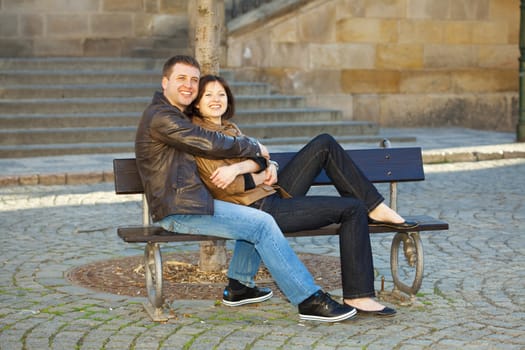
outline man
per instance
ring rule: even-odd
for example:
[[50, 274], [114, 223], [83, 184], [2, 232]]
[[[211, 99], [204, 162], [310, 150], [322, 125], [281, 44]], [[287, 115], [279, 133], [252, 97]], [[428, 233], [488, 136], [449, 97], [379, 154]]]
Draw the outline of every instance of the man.
[[[262, 157], [269, 158], [268, 149], [250, 137], [233, 137], [206, 130], [193, 124], [183, 111], [197, 96], [200, 73], [200, 66], [194, 58], [189, 56], [175, 56], [167, 60], [163, 68], [162, 87], [164, 92], [156, 92], [151, 103], [144, 112], [138, 127], [135, 144], [137, 166], [143, 183], [152, 219], [167, 230], [174, 232], [211, 235], [251, 243], [235, 245], [234, 256], [238, 253], [237, 249], [251, 249], [251, 254], [258, 254], [272, 275], [275, 281], [291, 303], [298, 306], [301, 319], [331, 322], [341, 321], [355, 316], [356, 310], [349, 306], [337, 303], [315, 283], [311, 275], [293, 251], [272, 217], [266, 213], [255, 209], [213, 199], [199, 177], [194, 156], [218, 158], [246, 157], [256, 159]], [[241, 260], [233, 258], [227, 274], [231, 282], [224, 292], [223, 300], [226, 305], [235, 306], [268, 300], [273, 294], [271, 290], [256, 287], [251, 280], [251, 267]], [[241, 256], [247, 256], [244, 250]]]

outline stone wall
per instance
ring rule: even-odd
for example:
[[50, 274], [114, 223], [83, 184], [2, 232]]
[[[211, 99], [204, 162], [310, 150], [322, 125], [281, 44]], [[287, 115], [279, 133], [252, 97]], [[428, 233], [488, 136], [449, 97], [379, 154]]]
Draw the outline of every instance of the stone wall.
[[165, 57], [175, 49], [188, 49], [188, 25], [187, 0], [0, 0], [0, 57], [65, 56], [146, 56], [157, 55]]
[[376, 121], [382, 126], [396, 127], [437, 126], [459, 126], [482, 129], [514, 131], [518, 117], [519, 0], [330, 0], [300, 1], [301, 5], [283, 14], [270, 16], [268, 9], [262, 8], [256, 27], [252, 21], [244, 26], [238, 23], [229, 33], [227, 65], [236, 69], [242, 78], [269, 81], [282, 92], [308, 96], [310, 104], [344, 110], [347, 119]]
[[[243, 26], [241, 17], [227, 35], [227, 54], [221, 57], [221, 66], [236, 69], [239, 78], [269, 82], [283, 93], [307, 96], [309, 104], [343, 110], [347, 119], [376, 121], [382, 126], [461, 126], [484, 129], [515, 131], [518, 115], [518, 73], [520, 0], [277, 0], [261, 7], [258, 12], [249, 14]], [[191, 53], [188, 33], [192, 27], [188, 12], [189, 0], [0, 0], [0, 57], [69, 56], [119, 56], [168, 57], [175, 53]]]

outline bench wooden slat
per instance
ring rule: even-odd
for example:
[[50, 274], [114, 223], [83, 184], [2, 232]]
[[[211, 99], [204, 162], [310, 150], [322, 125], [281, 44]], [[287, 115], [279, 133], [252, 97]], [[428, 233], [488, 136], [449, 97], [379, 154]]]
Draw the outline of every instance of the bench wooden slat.
[[[140, 226], [127, 226], [118, 228], [118, 234], [120, 238], [129, 243], [137, 243], [152, 242], [156, 243], [179, 242], [196, 241], [221, 240], [221, 238], [212, 236], [172, 233], [157, 226], [150, 226], [146, 227]], [[435, 219], [429, 216], [421, 215], [417, 216], [406, 216], [407, 220], [420, 222], [418, 231], [448, 230], [448, 223]], [[302, 231], [289, 233], [285, 233], [285, 237], [294, 237], [317, 236], [333, 235], [337, 234], [338, 224], [334, 224], [319, 229]], [[370, 233], [381, 233], [394, 232], [396, 231], [386, 227], [371, 226]], [[415, 230], [406, 230], [410, 232]]]
[[136, 163], [136, 158], [130, 159], [113, 159], [114, 176], [114, 180], [115, 190], [116, 194], [136, 194], [143, 193], [144, 191]]
[[[421, 148], [417, 147], [407, 148], [387, 148], [348, 150], [346, 151], [370, 181], [375, 183], [390, 182], [419, 181], [424, 180], [424, 176], [423, 163], [421, 153]], [[279, 152], [271, 154], [272, 159], [275, 160], [283, 167], [291, 160], [295, 153], [293, 152]], [[323, 170], [320, 175], [314, 180], [314, 185], [328, 185], [332, 183]]]
[[[410, 148], [387, 148], [352, 150], [347, 150], [348, 153], [367, 177], [371, 181], [376, 183], [398, 181], [396, 182], [411, 181], [419, 181], [424, 180], [424, 175], [423, 164], [421, 154], [421, 149], [417, 147]], [[137, 168], [135, 159], [114, 159], [113, 161], [115, 188], [116, 194], [134, 194], [143, 193], [143, 188]], [[289, 162], [295, 153], [293, 152], [276, 152], [271, 155], [273, 160], [278, 161], [282, 168]], [[314, 185], [327, 185], [331, 183], [324, 171], [316, 178]]]
[[183, 234], [169, 232], [158, 226], [149, 226], [145, 227], [141, 226], [122, 226], [117, 229], [118, 236], [126, 242], [130, 243], [153, 242], [158, 243], [177, 242], [196, 241], [219, 240], [223, 239], [214, 236]]
[[421, 148], [416, 147], [410, 148], [385, 148], [354, 150], [347, 150], [348, 153], [371, 182], [393, 182], [416, 181], [421, 181], [425, 180]]

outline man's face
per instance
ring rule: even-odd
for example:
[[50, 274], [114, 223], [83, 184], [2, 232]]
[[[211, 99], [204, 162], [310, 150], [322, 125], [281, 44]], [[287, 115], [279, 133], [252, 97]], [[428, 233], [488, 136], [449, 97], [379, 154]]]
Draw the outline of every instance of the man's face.
[[176, 106], [182, 111], [197, 97], [200, 74], [200, 70], [198, 68], [184, 64], [178, 63], [173, 66], [170, 77], [162, 77], [162, 86], [164, 90], [164, 95], [172, 105]]

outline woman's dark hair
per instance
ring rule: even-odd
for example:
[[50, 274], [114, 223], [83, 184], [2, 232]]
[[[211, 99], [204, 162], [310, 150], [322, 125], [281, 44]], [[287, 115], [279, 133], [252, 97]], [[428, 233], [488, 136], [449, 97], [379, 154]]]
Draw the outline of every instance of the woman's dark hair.
[[204, 93], [207, 84], [213, 82], [219, 82], [224, 89], [227, 96], [228, 102], [227, 107], [225, 113], [221, 117], [222, 120], [227, 120], [231, 119], [234, 115], [235, 111], [235, 103], [234, 99], [233, 94], [228, 84], [222, 77], [214, 75], [205, 75], [200, 78], [199, 83], [199, 90], [197, 96], [193, 102], [189, 105], [186, 111], [189, 116], [203, 118], [198, 108], [196, 108], [202, 97]]

